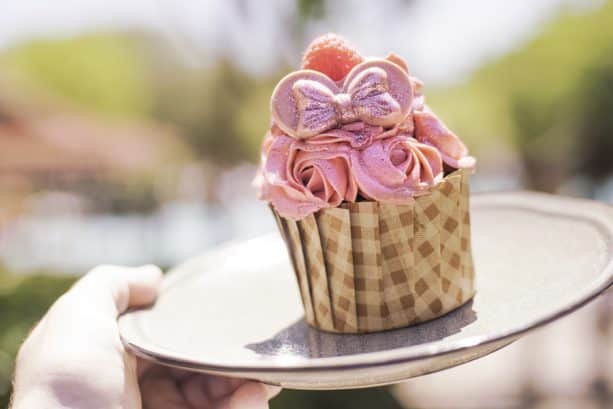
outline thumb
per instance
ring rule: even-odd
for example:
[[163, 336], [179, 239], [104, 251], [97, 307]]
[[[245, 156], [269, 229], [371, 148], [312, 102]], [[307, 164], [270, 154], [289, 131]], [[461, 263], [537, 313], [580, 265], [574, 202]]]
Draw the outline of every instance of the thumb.
[[32, 332], [21, 348], [18, 356], [16, 378], [16, 396], [31, 396], [32, 391], [44, 390], [44, 399], [49, 399], [49, 403], [35, 407], [89, 407], [90, 403], [97, 407], [140, 407], [134, 357], [125, 353], [118, 331], [116, 316], [131, 306], [139, 306], [153, 302], [157, 295], [162, 276], [161, 271], [155, 266], [132, 268], [113, 266], [99, 266], [82, 278], [66, 293], [58, 299]]
[[108, 265], [104, 265], [95, 268], [73, 286], [69, 293], [87, 305], [100, 311], [116, 316], [124, 312], [127, 308], [147, 305], [153, 302], [157, 297], [162, 277], [161, 271], [158, 267], [151, 265], [133, 268]]

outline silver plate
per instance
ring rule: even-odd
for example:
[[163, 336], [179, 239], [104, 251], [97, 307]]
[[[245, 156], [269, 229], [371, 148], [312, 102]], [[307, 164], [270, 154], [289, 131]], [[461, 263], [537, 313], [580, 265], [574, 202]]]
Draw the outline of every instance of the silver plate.
[[476, 194], [472, 201], [473, 239], [478, 293], [472, 302], [439, 319], [413, 327], [367, 335], [334, 335], [311, 329], [303, 319], [299, 295], [283, 242], [276, 233], [245, 242], [227, 244], [177, 268], [166, 277], [161, 295], [153, 308], [131, 312], [120, 317], [119, 326], [123, 342], [138, 355], [168, 365], [210, 373], [248, 378], [296, 389], [333, 389], [366, 387], [391, 383], [454, 366], [483, 356], [507, 345], [529, 331], [570, 313], [598, 295], [613, 283], [613, 209], [601, 203], [533, 193]]

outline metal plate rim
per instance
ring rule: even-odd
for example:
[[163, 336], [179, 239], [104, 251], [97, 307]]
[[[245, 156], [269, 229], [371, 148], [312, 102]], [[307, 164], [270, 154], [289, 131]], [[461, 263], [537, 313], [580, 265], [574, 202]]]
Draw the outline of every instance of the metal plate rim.
[[[301, 365], [297, 363], [283, 363], [243, 366], [230, 364], [222, 365], [197, 361], [173, 352], [168, 351], [142, 340], [134, 341], [134, 322], [136, 314], [121, 315], [119, 322], [120, 334], [123, 344], [137, 355], [162, 364], [196, 370], [230, 373], [236, 372], [253, 373], [313, 372], [322, 371], [360, 369], [412, 362], [469, 350], [478, 346], [501, 342], [506, 339], [516, 339], [534, 330], [550, 323], [580, 308], [597, 297], [613, 285], [613, 256], [599, 275], [607, 278], [589, 292], [568, 305], [546, 316], [537, 318], [529, 322], [499, 333], [482, 336], [474, 336], [445, 345], [429, 346], [427, 344], [359, 354], [362, 362], [349, 362], [353, 356], [316, 358], [317, 362], [309, 361], [309, 365]], [[540, 206], [566, 204], [571, 210], [567, 215], [590, 220], [604, 229], [609, 238], [609, 242], [613, 244], [613, 208], [603, 203], [582, 199], [555, 196], [543, 193], [521, 192], [487, 193], [472, 195], [477, 207], [497, 202], [507, 207], [514, 203], [518, 206], [533, 210], [536, 202]], [[180, 272], [180, 265], [176, 274], [171, 272], [164, 285], [165, 289], [188, 274]], [[228, 247], [239, 245], [245, 241], [233, 241], [211, 250], [208, 254], [219, 252]], [[599, 211], [587, 215], [578, 210], [582, 207], [589, 207]], [[532, 203], [526, 207], [526, 200]], [[568, 206], [571, 202], [574, 206]]]

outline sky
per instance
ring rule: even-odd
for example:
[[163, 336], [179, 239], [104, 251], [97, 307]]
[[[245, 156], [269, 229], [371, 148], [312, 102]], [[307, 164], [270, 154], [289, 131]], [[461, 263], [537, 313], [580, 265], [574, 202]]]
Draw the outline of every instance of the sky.
[[[49, 2], [34, 0], [0, 0], [3, 11], [0, 15], [0, 50], [31, 40], [60, 38], [90, 31], [107, 30], [149, 30], [164, 36], [187, 64], [204, 64], [221, 54], [229, 55], [246, 70], [255, 74], [271, 73], [283, 62], [298, 63], [301, 50], [288, 38], [297, 13], [295, 0], [250, 1], [246, 0], [56, 0]], [[405, 0], [337, 0], [327, 2], [327, 14], [323, 19], [310, 22], [305, 27], [308, 39], [322, 33], [335, 31], [351, 39], [365, 55], [384, 55], [391, 50], [407, 58], [413, 72], [429, 84], [443, 85], [460, 81], [485, 62], [516, 48], [537, 34], [546, 22], [561, 11], [579, 12], [599, 6], [602, 0], [550, 0], [518, 1], [492, 0], [420, 0], [412, 2]]]

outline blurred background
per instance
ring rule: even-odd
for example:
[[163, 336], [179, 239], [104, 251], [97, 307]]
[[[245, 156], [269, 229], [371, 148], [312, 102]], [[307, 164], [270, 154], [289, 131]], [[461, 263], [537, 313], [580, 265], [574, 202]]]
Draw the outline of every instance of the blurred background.
[[[269, 123], [268, 100], [275, 82], [299, 63], [302, 50], [314, 36], [333, 30], [352, 40], [364, 54], [381, 56], [393, 51], [407, 58], [413, 74], [425, 81], [427, 101], [480, 159], [473, 186], [476, 191], [526, 188], [613, 202], [613, 2], [594, 0], [547, 0], [512, 2], [501, 0], [394, 0], [390, 1], [272, 0], [267, 2], [207, 0], [57, 0], [45, 3], [24, 0], [3, 3], [0, 18], [0, 406], [7, 406], [15, 353], [22, 339], [51, 303], [80, 275], [98, 263], [173, 265], [228, 239], [252, 237], [274, 229], [273, 220], [250, 186], [257, 162], [259, 145]], [[608, 295], [568, 318], [480, 361], [388, 388], [338, 392], [283, 392], [272, 408], [613, 408], [613, 297]]]

